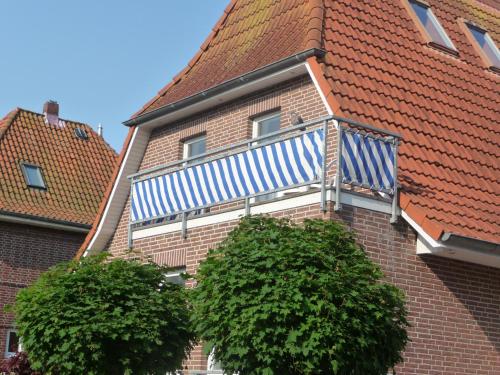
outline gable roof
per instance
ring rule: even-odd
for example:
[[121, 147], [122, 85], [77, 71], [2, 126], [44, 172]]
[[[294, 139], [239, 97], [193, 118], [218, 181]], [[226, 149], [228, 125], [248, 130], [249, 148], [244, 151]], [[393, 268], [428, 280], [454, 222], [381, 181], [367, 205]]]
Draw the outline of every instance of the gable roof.
[[500, 15], [496, 3], [489, 0], [429, 0], [432, 9], [459, 51], [459, 56], [452, 56], [428, 46], [401, 0], [371, 2], [344, 0], [289, 0], [285, 2], [244, 0], [233, 0], [197, 54], [181, 72], [135, 115], [131, 125], [140, 126], [140, 118], [158, 111], [214, 87], [222, 87], [224, 83], [311, 48], [322, 49], [326, 52], [323, 58], [312, 57], [307, 60], [320, 89], [334, 113], [402, 134], [404, 138], [399, 154], [400, 205], [407, 215], [435, 240], [454, 235], [495, 243], [500, 243], [500, 169], [498, 161], [500, 154], [499, 75], [486, 69], [459, 24], [461, 17], [485, 27], [498, 45], [500, 41]]
[[[63, 119], [64, 127], [45, 124], [45, 115], [17, 108], [0, 120], [0, 213], [4, 215], [22, 216], [37, 219], [61, 222], [76, 225], [91, 225], [116, 161], [116, 152], [88, 125]], [[23, 162], [41, 167], [47, 190], [34, 189], [27, 186], [21, 167]], [[75, 128], [82, 128], [89, 135], [87, 140], [76, 138]]]

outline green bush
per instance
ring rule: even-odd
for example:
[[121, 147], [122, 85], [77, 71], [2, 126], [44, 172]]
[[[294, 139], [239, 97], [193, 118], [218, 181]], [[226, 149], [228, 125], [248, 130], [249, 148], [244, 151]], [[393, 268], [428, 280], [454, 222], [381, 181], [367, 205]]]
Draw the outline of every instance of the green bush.
[[23, 341], [23, 349], [28, 352], [33, 369], [42, 371], [46, 374], [162, 374], [180, 368], [182, 360], [191, 349], [194, 337], [189, 324], [190, 313], [183, 287], [167, 282], [165, 277], [166, 269], [157, 265], [117, 260], [105, 262], [103, 256], [86, 258], [80, 262], [72, 262], [61, 264], [46, 272], [31, 286], [18, 293], [13, 309], [16, 316], [16, 325]]
[[394, 286], [381, 282], [382, 272], [355, 242], [354, 236], [334, 221], [308, 220], [302, 225], [294, 225], [290, 221], [258, 216], [243, 219], [240, 224], [219, 247], [209, 253], [208, 257], [201, 265], [197, 275], [198, 284], [193, 293], [194, 322], [198, 333], [209, 348], [214, 348], [215, 356], [227, 373], [252, 374], [384, 374], [402, 359], [400, 354], [407, 341], [407, 324], [403, 293]]

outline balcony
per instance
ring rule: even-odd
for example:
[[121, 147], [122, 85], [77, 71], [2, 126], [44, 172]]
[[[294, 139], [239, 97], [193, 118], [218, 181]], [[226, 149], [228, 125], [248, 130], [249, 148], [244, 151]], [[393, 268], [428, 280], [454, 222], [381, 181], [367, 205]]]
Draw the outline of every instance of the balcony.
[[129, 245], [132, 245], [132, 231], [149, 226], [175, 221], [182, 221], [182, 234], [186, 237], [188, 220], [195, 216], [205, 215], [206, 210], [229, 210], [244, 207], [247, 215], [256, 197], [262, 196], [278, 198], [279, 194], [291, 194], [309, 189], [317, 189], [320, 193], [320, 207], [326, 212], [327, 189], [335, 187], [335, 210], [341, 210], [341, 183], [387, 194], [392, 200], [392, 221], [396, 221], [397, 209], [397, 151], [399, 135], [340, 117], [328, 116], [279, 130], [269, 134], [210, 151], [202, 155], [151, 168], [129, 176], [131, 180], [129, 234]]

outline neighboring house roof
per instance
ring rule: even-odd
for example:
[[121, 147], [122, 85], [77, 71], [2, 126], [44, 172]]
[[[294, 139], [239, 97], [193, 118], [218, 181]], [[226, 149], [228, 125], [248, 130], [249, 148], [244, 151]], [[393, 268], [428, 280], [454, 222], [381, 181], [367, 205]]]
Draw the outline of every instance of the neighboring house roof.
[[[38, 220], [64, 222], [73, 225], [91, 225], [94, 219], [105, 189], [110, 180], [116, 157], [115, 151], [88, 125], [68, 120], [60, 120], [56, 126], [46, 122], [44, 115], [17, 108], [0, 120], [0, 214], [27, 217]], [[23, 162], [41, 167], [47, 190], [27, 187], [21, 166]], [[84, 130], [88, 137], [86, 140], [78, 138], [75, 133], [76, 127]]]
[[429, 0], [432, 9], [459, 51], [458, 58], [429, 47], [403, 4], [403, 1], [301, 0], [276, 1], [232, 0], [198, 53], [182, 71], [134, 116], [136, 126], [140, 118], [216, 86], [290, 56], [312, 48], [324, 49], [325, 57], [308, 59], [322, 92], [334, 113], [403, 134], [399, 155], [399, 182], [401, 186], [400, 205], [410, 218], [436, 241], [446, 233], [495, 243], [500, 243], [500, 166], [498, 162], [500, 154], [500, 75], [487, 70], [459, 24], [459, 19], [464, 18], [483, 26], [499, 46], [500, 40], [500, 14], [495, 2], [467, 0]]

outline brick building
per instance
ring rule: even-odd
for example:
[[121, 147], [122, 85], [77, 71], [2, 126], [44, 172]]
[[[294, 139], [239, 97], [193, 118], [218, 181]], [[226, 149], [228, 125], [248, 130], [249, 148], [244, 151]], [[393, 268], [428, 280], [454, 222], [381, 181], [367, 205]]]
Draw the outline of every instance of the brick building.
[[[500, 374], [500, 302], [499, 195], [499, 56], [496, 44], [500, 40], [499, 5], [492, 1], [439, 1], [395, 0], [389, 1], [313, 0], [266, 1], [232, 0], [198, 53], [174, 79], [126, 123], [130, 130], [114, 178], [100, 209], [99, 216], [79, 252], [85, 255], [107, 249], [114, 257], [149, 259], [193, 273], [210, 248], [223, 239], [242, 215], [260, 213], [297, 220], [310, 217], [341, 221], [356, 233], [357, 240], [383, 269], [387, 279], [406, 291], [412, 327], [409, 332], [411, 340], [397, 369], [399, 374]], [[190, 373], [216, 372], [214, 364], [198, 347], [185, 364]]]
[[0, 121], [0, 359], [18, 350], [18, 341], [12, 315], [4, 312], [4, 306], [13, 302], [17, 291], [33, 282], [40, 273], [59, 262], [69, 260], [74, 257], [90, 229], [98, 207], [111, 176], [116, 157], [114, 150], [88, 125], [59, 118], [59, 105], [55, 102], [47, 102], [44, 107], [44, 113], [40, 114], [22, 109], [15, 109]]

